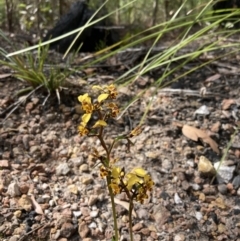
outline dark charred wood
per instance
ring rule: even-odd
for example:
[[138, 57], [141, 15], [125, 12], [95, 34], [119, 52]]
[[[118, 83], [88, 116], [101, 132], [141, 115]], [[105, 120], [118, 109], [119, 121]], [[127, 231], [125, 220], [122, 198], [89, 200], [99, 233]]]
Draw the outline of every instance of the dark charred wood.
[[[224, 14], [230, 14], [234, 12], [235, 11], [240, 10], [240, 0], [224, 0], [222, 1], [215, 1], [217, 2], [213, 5], [214, 15], [219, 15], [220, 17]], [[240, 28], [240, 14], [235, 14], [233, 15], [225, 20], [226, 21], [223, 21], [222, 25], [225, 25], [226, 22], [231, 22], [233, 23], [235, 28]], [[221, 10], [225, 10], [227, 11], [218, 12], [216, 12]]]
[[[93, 25], [83, 31], [71, 49], [76, 51], [82, 43], [80, 51], [83, 52], [93, 52], [99, 49], [100, 45], [109, 46], [119, 41], [117, 30], [111, 28], [107, 20], [103, 20]], [[82, 1], [78, 1], [72, 5], [68, 13], [61, 18], [56, 24], [47, 34], [43, 41], [46, 41], [60, 36], [76, 29], [86, 24], [89, 19], [94, 15], [94, 11], [90, 9], [86, 3]], [[62, 53], [66, 51], [76, 37], [77, 33], [50, 44], [50, 49], [54, 49]], [[93, 18], [95, 19], [99, 18], [99, 15]]]

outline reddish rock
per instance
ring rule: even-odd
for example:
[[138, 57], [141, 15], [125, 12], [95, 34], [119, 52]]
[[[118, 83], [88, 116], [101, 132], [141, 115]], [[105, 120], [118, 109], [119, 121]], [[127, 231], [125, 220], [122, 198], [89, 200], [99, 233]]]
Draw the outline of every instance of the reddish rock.
[[39, 239], [45, 239], [49, 236], [50, 230], [50, 228], [44, 227], [42, 228], [41, 228], [37, 231], [37, 235]]
[[61, 236], [68, 238], [73, 234], [75, 230], [73, 224], [72, 224], [68, 222], [67, 222], [63, 224], [61, 228]]
[[150, 232], [151, 231], [147, 228], [142, 228], [140, 232], [144, 235], [147, 236], [149, 236]]
[[142, 223], [139, 223], [135, 224], [132, 228], [133, 231], [138, 231], [143, 228], [143, 224]]
[[4, 169], [5, 168], [9, 168], [10, 166], [9, 161], [7, 160], [0, 160], [0, 168]]
[[90, 230], [86, 223], [85, 222], [81, 222], [79, 225], [78, 230], [78, 232], [81, 238], [86, 238], [88, 234], [90, 231]]
[[19, 185], [19, 189], [22, 194], [27, 194], [29, 190], [29, 185], [25, 183], [20, 183]]

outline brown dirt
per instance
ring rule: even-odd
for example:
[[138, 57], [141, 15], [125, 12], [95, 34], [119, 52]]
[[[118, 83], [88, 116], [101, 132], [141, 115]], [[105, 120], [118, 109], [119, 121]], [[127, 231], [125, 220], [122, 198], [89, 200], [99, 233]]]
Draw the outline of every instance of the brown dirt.
[[[226, 156], [224, 165], [228, 168], [234, 166], [234, 171], [229, 174], [230, 178], [221, 183], [216, 180], [211, 184], [212, 176], [200, 174], [198, 164], [201, 156], [209, 159], [212, 164], [220, 161], [235, 129], [239, 124], [239, 102], [240, 86], [237, 56], [221, 62], [215, 62], [181, 79], [165, 91], [152, 87], [145, 92], [142, 98], [129, 107], [120, 120], [113, 120], [106, 130], [108, 140], [118, 134], [127, 133], [139, 123], [151, 99], [153, 101], [143, 125], [142, 133], [133, 139], [134, 144], [129, 154], [124, 141], [115, 148], [114, 155], [119, 158], [118, 164], [128, 170], [137, 166], [142, 166], [151, 174], [155, 184], [153, 191], [144, 205], [136, 204], [135, 209], [137, 216], [134, 220], [134, 240], [172, 240], [176, 241], [209, 240], [240, 240], [240, 172], [239, 159], [240, 153], [239, 132], [235, 137]], [[46, 95], [42, 90], [36, 91], [6, 119], [6, 115], [11, 111], [6, 109], [21, 98], [15, 95], [17, 91], [27, 86], [25, 83], [11, 77], [0, 79], [0, 119], [1, 123], [0, 130], [0, 240], [110, 240], [113, 226], [110, 203], [105, 182], [99, 176], [99, 170], [90, 154], [92, 147], [100, 147], [98, 139], [91, 137], [80, 137], [76, 130], [81, 118], [77, 96], [89, 91], [89, 85], [71, 86], [61, 92], [61, 102], [59, 106], [56, 95], [52, 95], [43, 106]], [[152, 76], [144, 76], [128, 87], [119, 86], [118, 104], [123, 106], [138, 93], [149, 86], [163, 70], [158, 71]], [[220, 151], [220, 155], [216, 154], [206, 142], [190, 140], [181, 133], [181, 126], [185, 124], [204, 130], [215, 140]], [[86, 78], [90, 84], [107, 84], [116, 78], [116, 69], [108, 69], [94, 68], [94, 76]], [[128, 212], [122, 206], [117, 205], [118, 222], [122, 240], [128, 240]], [[198, 62], [191, 62], [175, 75], [180, 74], [200, 64]], [[196, 110], [204, 105], [208, 107], [209, 115], [196, 114]], [[43, 215], [36, 212], [36, 206], [30, 198], [30, 193], [43, 210]], [[205, 86], [208, 94], [202, 95], [197, 92]], [[0, 75], [8, 71], [1, 66]], [[224, 100], [230, 100], [229, 106], [222, 104]], [[121, 195], [117, 198], [127, 201], [125, 195]]]

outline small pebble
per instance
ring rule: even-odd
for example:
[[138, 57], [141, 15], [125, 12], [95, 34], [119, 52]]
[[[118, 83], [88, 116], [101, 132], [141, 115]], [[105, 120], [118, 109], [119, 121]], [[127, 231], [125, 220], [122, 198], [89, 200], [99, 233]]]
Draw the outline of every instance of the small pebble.
[[18, 218], [20, 218], [22, 214], [22, 211], [20, 210], [18, 210], [14, 212], [14, 216]]
[[93, 182], [93, 178], [89, 175], [90, 176], [83, 176], [79, 177], [79, 181], [82, 183], [86, 185], [91, 184]]
[[44, 183], [42, 185], [42, 189], [45, 190], [48, 188], [48, 184]]
[[7, 160], [0, 160], [0, 169], [9, 168], [9, 161]]
[[90, 212], [90, 216], [93, 218], [97, 217], [99, 212], [97, 209], [96, 211], [92, 211]]
[[143, 224], [142, 223], [138, 223], [136, 224], [132, 227], [133, 231], [138, 231], [143, 228]]
[[215, 164], [214, 162], [214, 167], [217, 171], [217, 177], [218, 183], [227, 183], [232, 179], [233, 175], [234, 172], [236, 167], [234, 166], [225, 166], [223, 163], [217, 162]]
[[78, 210], [78, 203], [73, 203], [71, 206], [71, 210], [76, 211]]
[[54, 200], [50, 200], [49, 203], [49, 204], [52, 208], [55, 204]]
[[80, 173], [84, 172], [88, 172], [89, 171], [89, 167], [88, 164], [84, 163], [85, 164], [80, 165], [79, 169]]
[[237, 193], [238, 196], [240, 196], [240, 188], [238, 188]]
[[194, 112], [194, 118], [196, 115], [205, 116], [210, 114], [210, 113], [207, 106], [205, 105], [202, 106]]
[[8, 187], [7, 194], [8, 194], [12, 197], [20, 196], [21, 194], [20, 189], [17, 183], [11, 183]]
[[201, 212], [195, 212], [195, 216], [198, 221], [200, 221], [201, 220], [203, 216]]
[[176, 234], [174, 237], [174, 241], [185, 241], [185, 235], [183, 234]]
[[20, 237], [20, 235], [14, 235], [8, 239], [10, 240], [8, 241], [18, 241]]
[[93, 206], [98, 200], [98, 196], [96, 195], [91, 195], [89, 198], [88, 204], [89, 206]]
[[195, 183], [191, 184], [190, 184], [193, 189], [193, 190], [198, 191], [196, 190], [200, 190], [201, 186]]
[[137, 210], [137, 214], [139, 219], [149, 219], [149, 211], [147, 209], [139, 208], [141, 209]]
[[167, 170], [173, 169], [172, 168], [172, 163], [168, 160], [170, 159], [164, 159], [162, 162], [162, 167]]
[[182, 200], [176, 192], [174, 195], [174, 202], [177, 204], [182, 204]]
[[58, 165], [56, 169], [56, 175], [67, 175], [70, 171], [70, 169], [67, 163], [62, 163]]
[[240, 184], [240, 175], [236, 175], [238, 176], [235, 176], [232, 182], [234, 188], [237, 189], [239, 188]]
[[204, 174], [214, 175], [215, 174], [215, 170], [211, 162], [212, 161], [210, 161], [204, 156], [200, 156], [200, 158], [198, 164], [198, 171]]
[[218, 184], [218, 189], [220, 193], [224, 195], [227, 194], [228, 190], [227, 186], [224, 184], [220, 184], [219, 186]]
[[73, 211], [73, 216], [77, 218], [79, 218], [82, 214], [82, 212], [80, 211]]
[[87, 227], [92, 228], [97, 228], [97, 224], [95, 222], [91, 222], [89, 226]]
[[78, 192], [78, 187], [76, 185], [72, 184], [73, 185], [69, 185], [68, 188], [69, 191], [74, 194], [77, 195], [79, 191]]

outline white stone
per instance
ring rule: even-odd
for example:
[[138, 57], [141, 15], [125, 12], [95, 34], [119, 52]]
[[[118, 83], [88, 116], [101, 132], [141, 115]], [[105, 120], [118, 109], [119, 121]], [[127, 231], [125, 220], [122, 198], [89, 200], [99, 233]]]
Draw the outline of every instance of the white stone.
[[78, 218], [82, 215], [81, 211], [73, 211], [73, 213], [74, 217]]
[[216, 162], [215, 164], [214, 162], [214, 167], [217, 173], [217, 177], [218, 183], [227, 183], [232, 179], [235, 168], [235, 166], [227, 166], [223, 164], [225, 163]]
[[199, 187], [201, 186], [195, 183], [191, 183], [193, 184], [190, 184], [194, 191], [195, 190], [197, 190], [195, 191], [200, 190], [201, 187]]
[[97, 210], [92, 211], [90, 212], [90, 216], [93, 217], [93, 218], [98, 216], [99, 211]]
[[177, 204], [182, 204], [182, 201], [177, 192], [176, 194], [175, 192], [174, 197], [174, 202]]
[[54, 200], [50, 200], [49, 203], [49, 204], [52, 208], [55, 204]]
[[97, 228], [97, 224], [94, 222], [90, 223], [91, 224], [87, 227], [92, 228]]
[[45, 211], [44, 209], [44, 214], [47, 215], [50, 213], [50, 210], [46, 209]]
[[44, 194], [42, 197], [44, 200], [48, 202], [49, 201], [51, 197], [47, 194]]
[[207, 106], [205, 105], [202, 106], [194, 112], [194, 116], [199, 115], [205, 116], [210, 114], [210, 113]]
[[7, 194], [8, 194], [12, 197], [20, 196], [21, 194], [19, 187], [17, 183], [11, 183], [8, 187]]
[[70, 171], [70, 169], [67, 163], [62, 163], [58, 165], [56, 169], [56, 175], [67, 175]]
[[201, 212], [195, 212], [195, 216], [198, 221], [200, 221], [202, 218], [203, 217]]
[[44, 183], [42, 185], [42, 189], [45, 190], [48, 188], [48, 184]]
[[238, 196], [240, 196], [240, 188], [238, 188], [237, 193]]

